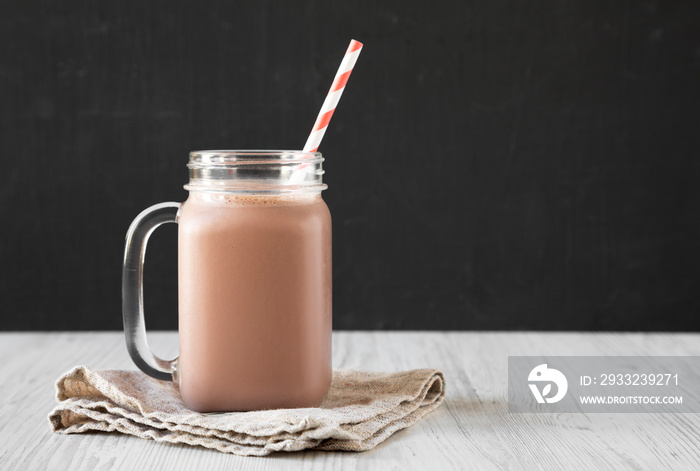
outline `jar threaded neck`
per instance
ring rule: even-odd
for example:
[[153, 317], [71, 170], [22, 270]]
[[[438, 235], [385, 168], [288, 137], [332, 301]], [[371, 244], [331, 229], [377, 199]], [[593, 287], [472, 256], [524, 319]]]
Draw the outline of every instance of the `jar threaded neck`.
[[324, 172], [322, 167], [323, 157], [317, 152], [262, 150], [211, 150], [191, 152], [188, 166], [190, 179], [185, 188], [190, 191], [205, 191], [259, 194], [305, 193], [317, 193], [327, 188], [322, 179]]

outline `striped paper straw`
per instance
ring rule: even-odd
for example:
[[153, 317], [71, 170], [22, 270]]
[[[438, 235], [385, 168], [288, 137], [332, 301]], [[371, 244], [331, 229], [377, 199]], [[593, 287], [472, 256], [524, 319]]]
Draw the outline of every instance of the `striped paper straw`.
[[304, 152], [316, 152], [324, 135], [336, 107], [345, 88], [347, 82], [364, 44], [352, 39], [337, 72], [332, 85], [327, 95], [314, 125], [311, 133], [303, 149]]

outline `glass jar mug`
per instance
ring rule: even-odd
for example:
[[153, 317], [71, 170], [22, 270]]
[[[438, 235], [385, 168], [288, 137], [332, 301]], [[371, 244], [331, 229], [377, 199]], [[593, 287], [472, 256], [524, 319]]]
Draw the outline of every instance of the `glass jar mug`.
[[[183, 203], [161, 203], [146, 209], [132, 223], [127, 233], [122, 278], [122, 305], [127, 347], [134, 362], [144, 372], [158, 379], [176, 381], [185, 406], [199, 412], [236, 411], [319, 406], [329, 389], [331, 378], [331, 342], [332, 320], [331, 283], [331, 216], [320, 192], [328, 187], [322, 183], [322, 154], [297, 151], [201, 151], [190, 153], [188, 199]], [[150, 351], [146, 338], [142, 292], [143, 264], [148, 237], [160, 224], [178, 222], [178, 269], [179, 357], [170, 361], [160, 359]]]

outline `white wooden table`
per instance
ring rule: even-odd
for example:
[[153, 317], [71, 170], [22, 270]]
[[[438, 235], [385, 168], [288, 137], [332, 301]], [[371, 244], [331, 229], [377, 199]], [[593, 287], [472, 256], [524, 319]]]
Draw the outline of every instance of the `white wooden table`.
[[[512, 355], [700, 355], [700, 334], [652, 334], [341, 332], [334, 334], [334, 367], [383, 371], [394, 371], [425, 367], [442, 368], [447, 380], [447, 395], [443, 405], [414, 426], [398, 433], [373, 450], [363, 453], [333, 452], [278, 453], [267, 457], [241, 457], [183, 445], [169, 445], [118, 434], [58, 435], [51, 433], [46, 416], [55, 404], [53, 383], [60, 374], [81, 363], [95, 369], [135, 369], [127, 355], [122, 332], [101, 333], [0, 333], [0, 469], [14, 470], [33, 469], [67, 470], [218, 469], [429, 469], [437, 471], [449, 469], [700, 469], [700, 415], [692, 414], [512, 414], [507, 411], [507, 356]], [[177, 333], [155, 332], [148, 337], [155, 352], [164, 357], [176, 356]]]

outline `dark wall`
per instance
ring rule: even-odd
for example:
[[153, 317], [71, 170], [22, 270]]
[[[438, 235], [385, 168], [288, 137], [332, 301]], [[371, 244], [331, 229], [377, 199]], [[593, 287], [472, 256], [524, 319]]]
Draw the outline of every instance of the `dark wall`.
[[[350, 38], [366, 44], [320, 150], [326, 158], [327, 201], [334, 218], [334, 326], [339, 329], [483, 329], [700, 330], [700, 2], [694, 1], [358, 1], [250, 2], [214, 1], [53, 1], [0, 0], [0, 136], [3, 180], [0, 189], [0, 253], [2, 306], [0, 329], [121, 329], [120, 272], [125, 231], [139, 210], [163, 200], [184, 201], [188, 151], [209, 148], [302, 148]], [[145, 292], [149, 328], [176, 328], [176, 226], [170, 225], [155, 233], [149, 246]]]

